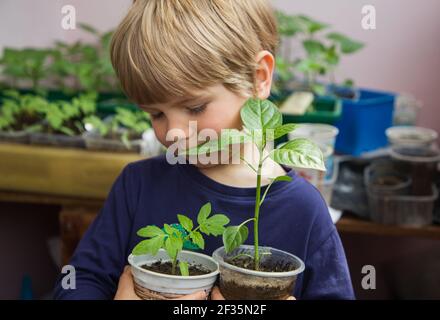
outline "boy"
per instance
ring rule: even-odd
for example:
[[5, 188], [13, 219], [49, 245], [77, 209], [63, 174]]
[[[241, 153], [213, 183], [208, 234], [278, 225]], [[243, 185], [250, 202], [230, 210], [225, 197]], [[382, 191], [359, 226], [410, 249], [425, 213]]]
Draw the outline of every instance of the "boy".
[[[276, 24], [272, 10], [267, 0], [137, 0], [117, 29], [112, 40], [111, 51], [112, 62], [125, 93], [150, 115], [157, 139], [168, 148], [175, 140], [187, 142], [203, 129], [212, 129], [217, 133], [226, 128], [241, 129], [240, 109], [249, 97], [265, 99], [269, 96], [274, 68], [274, 55], [277, 44]], [[139, 240], [135, 231], [147, 225], [161, 225], [174, 222], [177, 213], [183, 213], [194, 219], [203, 203], [211, 202], [214, 211], [227, 214], [234, 226], [252, 216], [255, 196], [255, 173], [245, 164], [170, 164], [165, 155], [129, 164], [116, 180], [100, 213], [81, 241], [70, 263], [76, 270], [76, 290], [64, 290], [59, 283], [55, 290], [55, 297], [61, 299], [136, 299], [129, 270], [125, 267], [128, 255]], [[269, 184], [269, 179], [286, 173], [293, 178], [291, 182], [275, 182], [266, 198], [260, 219], [260, 244], [294, 253], [305, 262], [306, 270], [298, 277], [294, 295], [298, 299], [353, 299], [354, 295], [344, 252], [337, 232], [331, 220], [324, 200], [315, 188], [290, 170], [268, 160], [263, 167], [262, 185]], [[214, 249], [222, 246], [221, 237], [207, 237], [204, 253], [210, 255]], [[182, 298], [193, 299], [205, 299], [205, 293], [198, 293]], [[221, 299], [221, 295], [216, 288], [211, 297]], [[198, 130], [192, 130], [189, 121], [196, 121]], [[252, 164], [254, 160], [246, 152], [243, 156]], [[251, 233], [246, 243], [252, 243], [253, 238]]]

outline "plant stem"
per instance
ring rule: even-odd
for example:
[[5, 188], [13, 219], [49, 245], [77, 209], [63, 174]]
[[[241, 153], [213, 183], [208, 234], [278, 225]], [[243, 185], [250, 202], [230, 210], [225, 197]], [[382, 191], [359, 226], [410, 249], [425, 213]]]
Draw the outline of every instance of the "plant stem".
[[261, 179], [262, 163], [263, 150], [259, 150], [259, 159], [257, 173], [257, 177], [256, 198], [255, 202], [254, 221], [254, 269], [258, 271], [259, 269], [259, 264], [260, 260], [259, 253], [259, 236], [258, 232], [259, 222], [260, 200], [261, 194]]
[[177, 258], [177, 254], [174, 259], [172, 261], [172, 274], [175, 275], [176, 273]]

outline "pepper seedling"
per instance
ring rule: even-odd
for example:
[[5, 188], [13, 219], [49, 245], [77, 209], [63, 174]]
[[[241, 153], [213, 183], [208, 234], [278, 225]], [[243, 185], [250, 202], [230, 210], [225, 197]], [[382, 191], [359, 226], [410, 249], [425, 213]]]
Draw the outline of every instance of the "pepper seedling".
[[183, 261], [178, 261], [179, 254], [183, 249], [184, 242], [189, 240], [199, 248], [204, 249], [205, 245], [205, 241], [202, 234], [208, 235], [218, 236], [222, 235], [225, 229], [225, 225], [229, 224], [229, 218], [222, 214], [215, 214], [210, 216], [212, 209], [209, 202], [202, 206], [198, 214], [197, 219], [198, 226], [195, 227], [193, 221], [185, 215], [179, 214], [177, 216], [179, 222], [185, 232], [183, 232], [173, 225], [165, 224], [162, 229], [154, 225], [147, 226], [138, 230], [137, 235], [148, 239], [140, 241], [133, 249], [131, 254], [136, 255], [150, 254], [154, 257], [162, 247], [167, 253], [171, 260], [172, 266], [172, 274], [175, 275], [177, 266], [179, 263], [180, 273], [183, 276], [189, 276], [189, 267], [187, 262]]
[[291, 182], [291, 177], [285, 174], [272, 179], [262, 195], [262, 187], [261, 183], [263, 163], [269, 158], [280, 164], [300, 168], [315, 169], [325, 171], [323, 155], [320, 149], [316, 144], [305, 138], [298, 138], [278, 146], [266, 155], [264, 153], [268, 142], [273, 141], [297, 129], [298, 124], [282, 124], [282, 114], [274, 104], [268, 100], [252, 99], [247, 100], [241, 111], [241, 118], [243, 125], [243, 130], [230, 129], [222, 130], [220, 138], [208, 141], [196, 147], [185, 150], [184, 155], [205, 155], [224, 150], [232, 144], [238, 141], [242, 143], [252, 142], [258, 148], [258, 162], [255, 167], [243, 158], [242, 159], [256, 174], [256, 193], [254, 211], [254, 216], [237, 226], [228, 226], [223, 234], [223, 243], [228, 254], [245, 242], [248, 237], [249, 231], [246, 224], [253, 220], [254, 232], [254, 269], [259, 271], [260, 261], [259, 238], [259, 223], [260, 209], [273, 183], [282, 181]]

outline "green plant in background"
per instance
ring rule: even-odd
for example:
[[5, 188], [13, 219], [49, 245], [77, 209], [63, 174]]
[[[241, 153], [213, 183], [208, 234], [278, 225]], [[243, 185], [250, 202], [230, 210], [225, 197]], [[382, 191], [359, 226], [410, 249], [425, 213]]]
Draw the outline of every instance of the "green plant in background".
[[11, 87], [15, 88], [19, 86], [20, 79], [31, 82], [31, 87], [34, 92], [43, 93], [41, 85], [41, 80], [46, 78], [48, 76], [50, 67], [50, 61], [51, 49], [41, 49], [31, 48], [19, 49], [5, 48], [2, 56], [0, 60], [0, 64], [2, 68], [2, 73], [9, 82]]
[[212, 209], [209, 202], [202, 206], [198, 214], [197, 219], [198, 226], [196, 227], [191, 219], [184, 215], [177, 215], [180, 225], [185, 229], [183, 233], [179, 228], [165, 223], [163, 229], [153, 225], [142, 228], [136, 233], [140, 236], [148, 239], [140, 241], [133, 249], [131, 254], [136, 255], [150, 254], [154, 256], [158, 253], [159, 249], [164, 248], [171, 260], [172, 266], [172, 275], [176, 274], [177, 265], [179, 262], [180, 274], [184, 276], [189, 276], [189, 272], [188, 263], [184, 261], [178, 261], [178, 255], [183, 249], [184, 242], [189, 240], [199, 248], [204, 250], [205, 242], [203, 234], [217, 236], [222, 235], [225, 229], [225, 225], [229, 224], [229, 218], [222, 214], [217, 214], [211, 215]]
[[49, 103], [47, 110], [44, 113], [46, 122], [44, 131], [48, 133], [58, 133], [70, 136], [79, 135], [85, 131], [85, 119], [96, 113], [96, 102], [97, 94], [93, 92], [91, 93], [83, 94], [74, 98], [70, 101], [58, 101]]
[[84, 123], [84, 119], [96, 113], [96, 93], [87, 93], [74, 98], [70, 101], [60, 101], [50, 102], [46, 98], [32, 94], [21, 94], [15, 90], [7, 90], [3, 92], [3, 102], [0, 111], [0, 130], [5, 131], [20, 131], [35, 132], [58, 133], [71, 136], [78, 135], [85, 131]]
[[21, 95], [17, 90], [7, 90], [3, 92], [3, 99], [2, 106], [0, 110], [0, 130], [11, 132], [18, 131], [37, 132], [42, 130], [41, 120], [49, 106], [49, 104], [47, 100], [39, 96], [28, 94]]
[[[55, 47], [52, 51], [53, 62], [51, 66], [51, 74], [54, 78], [58, 86], [65, 92], [70, 93], [77, 91], [104, 91], [121, 92], [112, 66], [109, 54], [109, 48], [112, 32], [101, 33], [90, 25], [80, 23], [79, 26], [82, 30], [94, 36], [96, 40], [96, 44], [89, 44], [78, 41], [72, 44], [68, 44], [63, 42], [56, 42]], [[74, 83], [73, 89], [69, 87], [68, 81], [73, 79]]]
[[184, 155], [205, 155], [225, 149], [237, 141], [244, 142], [252, 142], [257, 148], [259, 155], [257, 166], [252, 166], [246, 159], [242, 159], [256, 174], [256, 193], [254, 211], [254, 216], [237, 226], [228, 226], [223, 234], [223, 240], [226, 252], [229, 253], [246, 241], [249, 232], [246, 224], [253, 220], [254, 230], [254, 270], [259, 270], [260, 262], [259, 239], [259, 223], [260, 209], [273, 183], [283, 181], [291, 181], [291, 177], [284, 175], [273, 178], [263, 194], [262, 193], [261, 180], [263, 163], [269, 158], [280, 164], [296, 167], [321, 170], [325, 171], [323, 155], [319, 147], [312, 142], [304, 138], [297, 138], [279, 146], [265, 155], [264, 151], [268, 143], [285, 135], [297, 128], [297, 124], [282, 124], [282, 115], [275, 104], [267, 100], [249, 99], [241, 110], [241, 117], [243, 125], [243, 131], [233, 130], [222, 130], [220, 139], [209, 141], [198, 146], [185, 151]]
[[[275, 92], [281, 91], [286, 87], [288, 82], [295, 79], [295, 73], [300, 72], [303, 76], [303, 88], [312, 91], [318, 95], [322, 95], [326, 93], [325, 87], [319, 83], [318, 78], [328, 76], [329, 81], [332, 85], [336, 84], [334, 73], [343, 55], [355, 53], [364, 47], [364, 44], [337, 32], [330, 32], [321, 36], [321, 32], [330, 28], [327, 24], [318, 21], [304, 15], [288, 15], [278, 11], [277, 14], [278, 26], [278, 30], [280, 34], [282, 46], [285, 50], [281, 55], [277, 64], [279, 83], [275, 82]], [[290, 49], [292, 41], [297, 36], [305, 52], [305, 56], [301, 58], [294, 58], [291, 53]], [[346, 80], [343, 85], [353, 85], [353, 80]]]
[[94, 131], [104, 138], [116, 139], [120, 139], [128, 149], [130, 146], [130, 140], [141, 138], [143, 133], [151, 127], [151, 124], [149, 116], [146, 112], [140, 110], [136, 111], [133, 111], [122, 108], [116, 108], [116, 114], [108, 120], [103, 120], [95, 115], [88, 117], [84, 121], [90, 125], [90, 131]]

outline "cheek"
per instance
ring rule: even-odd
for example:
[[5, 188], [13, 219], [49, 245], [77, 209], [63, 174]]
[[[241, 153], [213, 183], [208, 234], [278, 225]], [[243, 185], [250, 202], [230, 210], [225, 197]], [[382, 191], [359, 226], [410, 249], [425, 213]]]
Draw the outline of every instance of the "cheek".
[[167, 147], [167, 143], [169, 144], [172, 142], [167, 142], [166, 139], [167, 130], [166, 129], [166, 125], [162, 123], [157, 121], [153, 121], [152, 124], [153, 129], [157, 138], [160, 142], [162, 144]]
[[240, 113], [241, 107], [243, 103], [237, 102], [233, 104], [224, 104], [215, 106], [213, 105], [208, 111], [203, 118], [198, 120], [198, 129], [200, 130], [205, 128], [209, 128], [219, 132], [223, 129], [241, 129], [241, 120]]

